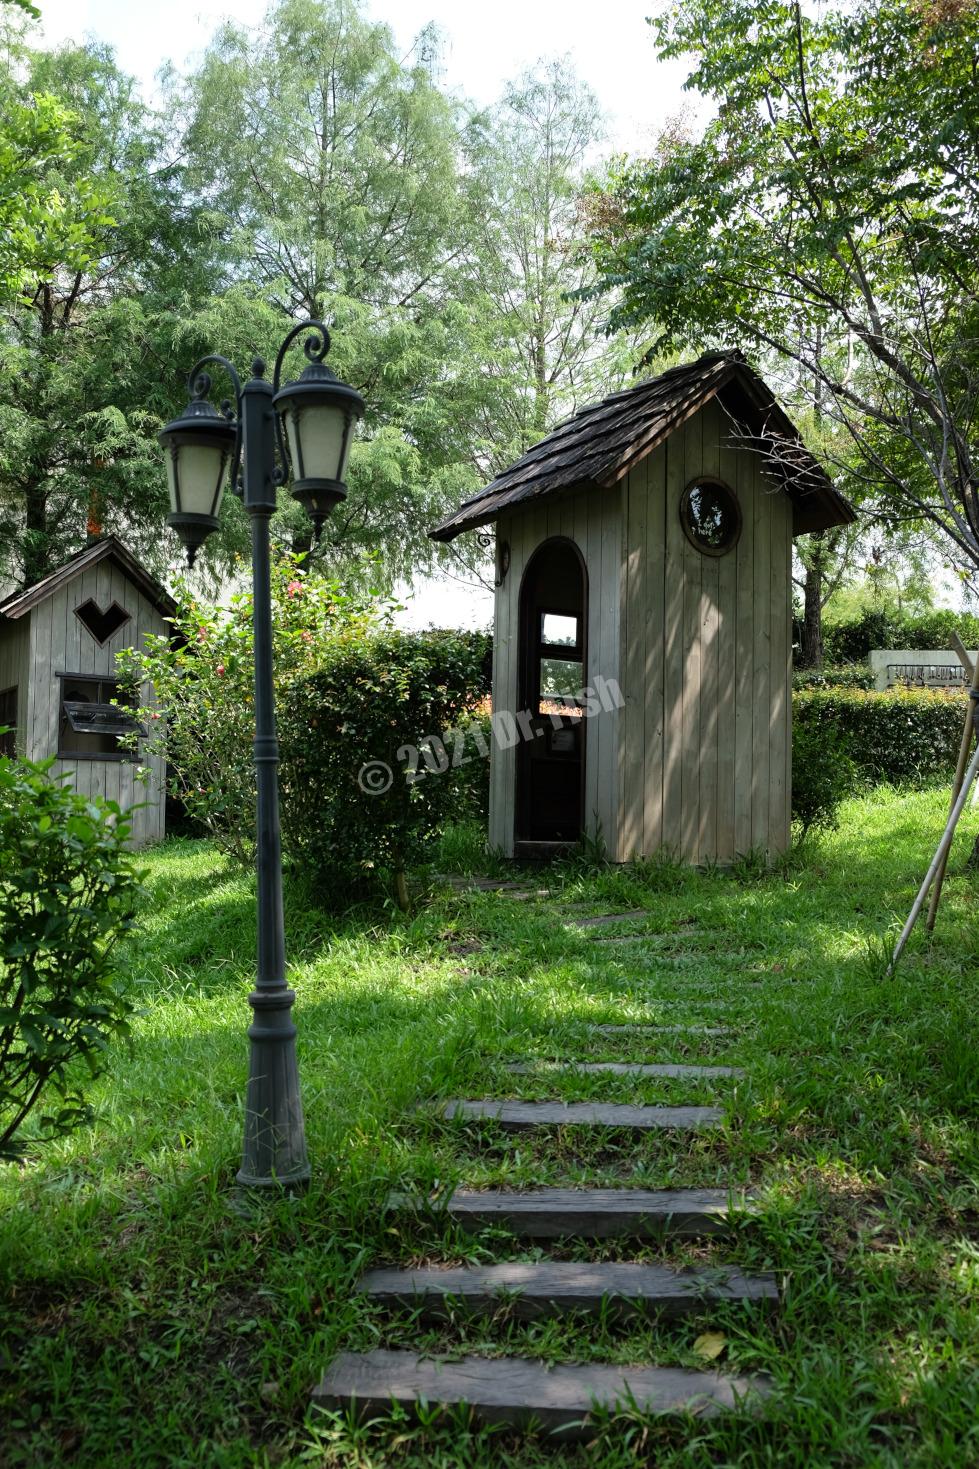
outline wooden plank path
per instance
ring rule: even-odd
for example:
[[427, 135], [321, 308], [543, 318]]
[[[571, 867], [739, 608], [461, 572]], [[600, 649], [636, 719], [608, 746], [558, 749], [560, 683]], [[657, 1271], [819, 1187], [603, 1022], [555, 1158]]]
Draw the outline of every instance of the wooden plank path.
[[490, 1121], [510, 1132], [543, 1127], [582, 1125], [643, 1131], [669, 1129], [697, 1129], [721, 1124], [724, 1118], [723, 1110], [715, 1107], [690, 1105], [673, 1107], [585, 1102], [578, 1103], [486, 1100], [452, 1100], [445, 1103], [442, 1116], [447, 1120]]
[[363, 1354], [340, 1353], [313, 1393], [313, 1407], [331, 1410], [350, 1408], [363, 1418], [389, 1412], [393, 1402], [411, 1411], [422, 1401], [449, 1409], [466, 1404], [477, 1422], [528, 1428], [535, 1425], [565, 1439], [585, 1437], [593, 1410], [629, 1406], [651, 1415], [685, 1412], [706, 1418], [734, 1408], [760, 1406], [770, 1387], [760, 1379], [732, 1378], [716, 1373], [673, 1368], [554, 1365], [512, 1358], [492, 1359], [469, 1357], [453, 1362], [440, 1362], [408, 1352], [377, 1350]]
[[735, 1219], [750, 1218], [757, 1208], [751, 1195], [722, 1189], [662, 1189], [545, 1188], [525, 1191], [488, 1190], [484, 1191], [457, 1190], [443, 1202], [434, 1202], [393, 1193], [387, 1202], [390, 1209], [436, 1210], [468, 1232], [479, 1232], [486, 1228], [504, 1228], [521, 1239], [577, 1239], [594, 1240], [618, 1238], [659, 1239], [668, 1236], [696, 1238], [729, 1233]]
[[[589, 1437], [595, 1414], [626, 1410], [652, 1416], [680, 1413], [708, 1417], [727, 1412], [759, 1412], [772, 1391], [769, 1379], [651, 1365], [544, 1363], [510, 1357], [473, 1356], [443, 1361], [409, 1352], [379, 1349], [361, 1354], [344, 1352], [334, 1359], [312, 1396], [313, 1408], [383, 1419], [396, 1404], [411, 1413], [425, 1404], [445, 1411], [465, 1407], [477, 1424], [539, 1429], [559, 1440]], [[583, 1312], [615, 1325], [652, 1317], [677, 1318], [727, 1302], [766, 1312], [777, 1306], [778, 1290], [772, 1274], [747, 1275], [728, 1263], [678, 1269], [662, 1263], [544, 1259], [406, 1269], [380, 1267], [361, 1277], [357, 1295], [388, 1311], [406, 1310], [436, 1320], [452, 1320], [460, 1309], [485, 1320], [503, 1308], [520, 1320], [545, 1320]], [[492, 1229], [525, 1241], [588, 1242], [632, 1239], [662, 1243], [687, 1238], [728, 1239], [759, 1210], [751, 1193], [721, 1188], [549, 1188], [481, 1191], [461, 1189], [435, 1199], [394, 1193], [386, 1205], [479, 1236]], [[445, 1121], [486, 1122], [514, 1131], [570, 1126], [684, 1133], [724, 1124], [723, 1108], [687, 1104], [675, 1107], [553, 1100], [453, 1099], [439, 1104]], [[589, 1060], [575, 1057], [511, 1062], [505, 1068], [513, 1075], [545, 1076], [554, 1072], [714, 1082], [744, 1077], [742, 1067], [667, 1061]], [[678, 1036], [707, 1039], [732, 1036], [732, 1029], [695, 1020], [688, 1023], [585, 1024], [592, 1036]], [[646, 909], [612, 914], [554, 915], [567, 928], [596, 929], [652, 917]], [[669, 946], [688, 934], [618, 936], [618, 941]], [[657, 956], [658, 963], [675, 965], [697, 961], [683, 954]], [[491, 885], [519, 901], [532, 895], [503, 884]], [[600, 931], [592, 940], [616, 941], [614, 936]], [[456, 940], [456, 951], [471, 951], [466, 940]], [[708, 1009], [726, 1008], [706, 999]], [[705, 988], [687, 981], [686, 990]]]
[[564, 927], [591, 928], [649, 919], [651, 915], [648, 910], [642, 909], [604, 914], [593, 914], [580, 916], [562, 915]]
[[456, 1268], [436, 1267], [410, 1270], [384, 1269], [372, 1270], [359, 1281], [357, 1292], [388, 1308], [401, 1307], [443, 1320], [461, 1306], [474, 1313], [490, 1314], [505, 1303], [517, 1319], [544, 1319], [581, 1311], [624, 1322], [653, 1314], [671, 1318], [697, 1311], [714, 1302], [753, 1302], [770, 1309], [779, 1299], [773, 1275], [747, 1276], [730, 1266], [675, 1270], [663, 1265], [626, 1262], [518, 1261]]
[[516, 1062], [508, 1064], [506, 1069], [511, 1073], [534, 1075], [556, 1070], [578, 1073], [702, 1080], [733, 1078], [744, 1078], [745, 1072], [741, 1068], [724, 1065], [707, 1065], [676, 1063], [621, 1062], [587, 1062], [575, 1060], [567, 1061]]
[[713, 1038], [733, 1037], [736, 1033], [732, 1028], [677, 1024], [665, 1025], [648, 1024], [641, 1022], [630, 1024], [602, 1024], [588, 1025], [587, 1029], [593, 1033], [607, 1035], [635, 1035], [640, 1036], [656, 1034], [667, 1035], [692, 1035]]

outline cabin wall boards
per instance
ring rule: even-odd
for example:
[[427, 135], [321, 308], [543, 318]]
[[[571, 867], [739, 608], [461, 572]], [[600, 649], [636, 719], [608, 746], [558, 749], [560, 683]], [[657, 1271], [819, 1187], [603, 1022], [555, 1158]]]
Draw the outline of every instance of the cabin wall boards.
[[[624, 557], [620, 629], [623, 705], [621, 720], [619, 861], [665, 849], [690, 862], [725, 861], [753, 849], [778, 853], [789, 844], [791, 792], [791, 504], [752, 452], [734, 448], [723, 411], [712, 402], [627, 475], [624, 491]], [[735, 492], [743, 520], [736, 545], [723, 556], [704, 556], [685, 535], [678, 510], [684, 487], [700, 476], [717, 478]]]
[[[56, 756], [50, 773], [55, 778], [68, 773], [78, 793], [116, 801], [122, 808], [133, 807], [132, 841], [135, 846], [161, 839], [165, 831], [165, 772], [162, 759], [141, 748], [137, 756], [121, 747], [113, 733], [91, 733], [101, 708], [115, 698], [116, 654], [125, 647], [145, 648], [148, 634], [165, 635], [175, 604], [123, 546], [110, 538], [85, 550], [31, 589], [6, 599], [0, 607], [0, 694], [16, 712], [14, 748], [34, 762]], [[141, 703], [152, 704], [152, 691], [148, 685], [141, 690]], [[140, 770], [149, 772], [145, 780], [136, 778]]]

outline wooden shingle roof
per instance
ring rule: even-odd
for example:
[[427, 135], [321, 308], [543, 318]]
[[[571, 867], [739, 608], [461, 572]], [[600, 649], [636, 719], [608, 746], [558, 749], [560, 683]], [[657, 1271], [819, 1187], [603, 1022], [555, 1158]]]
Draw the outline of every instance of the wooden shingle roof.
[[740, 352], [709, 353], [695, 362], [670, 369], [658, 377], [583, 408], [529, 450], [497, 478], [429, 532], [432, 538], [446, 543], [464, 531], [492, 522], [506, 509], [558, 493], [592, 487], [597, 491], [610, 489], [638, 463], [715, 396], [732, 418], [732, 436], [764, 456], [767, 471], [780, 479], [793, 504], [793, 535], [854, 521], [854, 511], [804, 445], [799, 432]]

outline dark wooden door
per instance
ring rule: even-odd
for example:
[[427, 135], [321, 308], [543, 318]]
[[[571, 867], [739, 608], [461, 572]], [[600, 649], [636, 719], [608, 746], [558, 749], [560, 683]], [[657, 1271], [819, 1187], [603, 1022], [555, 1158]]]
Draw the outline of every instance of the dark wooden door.
[[546, 542], [533, 556], [521, 589], [521, 673], [520, 686], [522, 735], [517, 764], [516, 840], [526, 842], [576, 842], [583, 827], [583, 785], [585, 733], [581, 696], [585, 678], [586, 586], [584, 568], [576, 547], [567, 539]]

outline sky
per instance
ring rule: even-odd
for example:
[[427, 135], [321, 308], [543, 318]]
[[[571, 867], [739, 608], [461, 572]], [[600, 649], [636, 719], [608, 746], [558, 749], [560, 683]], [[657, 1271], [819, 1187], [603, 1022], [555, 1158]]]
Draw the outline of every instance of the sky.
[[[408, 55], [420, 30], [433, 21], [443, 34], [442, 83], [484, 105], [498, 97], [504, 83], [543, 57], [568, 54], [610, 115], [610, 143], [615, 148], [640, 151], [663, 123], [683, 106], [683, 65], [657, 62], [645, 16], [663, 0], [605, 0], [599, 5], [563, 0], [496, 0], [489, 6], [466, 0], [366, 0], [366, 13], [390, 26], [403, 53]], [[247, 25], [257, 24], [267, 7], [266, 0], [170, 0], [165, 4], [133, 4], [131, 0], [39, 0], [45, 34], [50, 43], [92, 35], [111, 44], [122, 67], [139, 77], [150, 95], [156, 71], [168, 59], [182, 69], [199, 54], [221, 21], [230, 16]]]
[[[604, 0], [598, 5], [565, 0], [494, 0], [489, 6], [470, 0], [365, 0], [366, 14], [389, 25], [403, 54], [408, 56], [421, 29], [434, 21], [442, 35], [440, 85], [483, 106], [496, 100], [506, 83], [542, 58], [569, 55], [579, 75], [591, 86], [608, 117], [608, 151], [644, 152], [663, 125], [688, 105], [682, 90], [684, 66], [657, 62], [646, 16], [664, 0]], [[140, 80], [147, 99], [154, 97], [156, 72], [169, 60], [182, 71], [192, 66], [221, 22], [231, 16], [244, 25], [257, 25], [267, 8], [267, 0], [167, 0], [167, 4], [112, 0], [39, 0], [47, 44], [94, 37], [111, 45], [121, 66]], [[411, 625], [486, 626], [492, 618], [492, 593], [446, 581], [417, 587], [402, 620]]]

